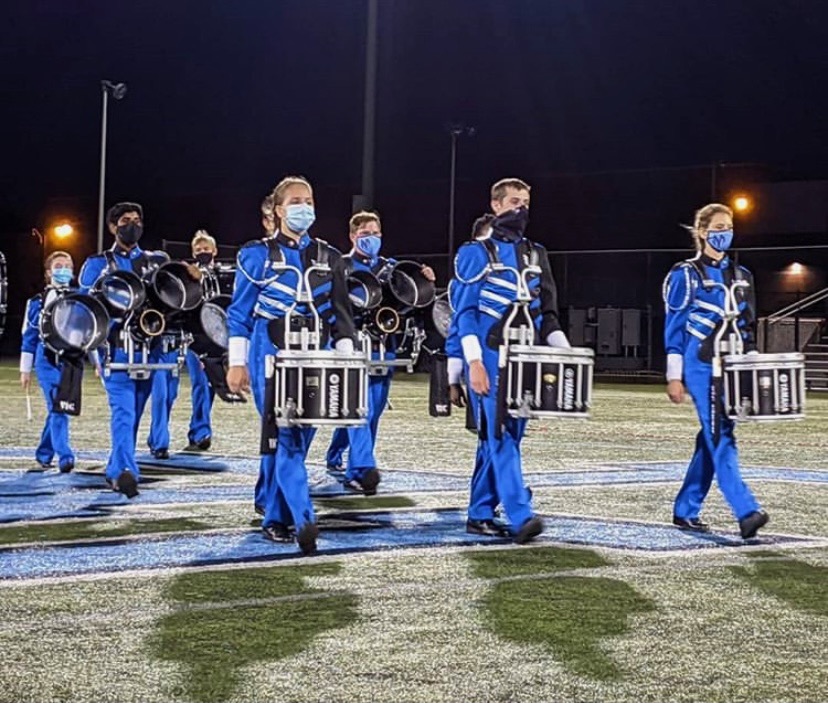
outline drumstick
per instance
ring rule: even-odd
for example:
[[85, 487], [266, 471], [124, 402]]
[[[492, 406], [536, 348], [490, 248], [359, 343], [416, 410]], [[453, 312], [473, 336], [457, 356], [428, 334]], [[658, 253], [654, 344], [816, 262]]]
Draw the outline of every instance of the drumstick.
[[32, 407], [31, 396], [27, 388], [26, 393], [26, 397], [27, 417], [27, 421], [31, 422], [33, 419]]

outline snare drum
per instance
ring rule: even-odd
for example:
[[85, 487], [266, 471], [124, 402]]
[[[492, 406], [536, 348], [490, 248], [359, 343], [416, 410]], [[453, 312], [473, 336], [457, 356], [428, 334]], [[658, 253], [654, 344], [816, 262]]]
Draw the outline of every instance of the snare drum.
[[188, 330], [192, 333], [193, 339], [190, 347], [197, 355], [215, 358], [219, 358], [227, 351], [228, 345], [227, 316], [226, 311], [231, 302], [231, 296], [219, 295], [206, 301], [195, 311], [191, 315], [187, 323]]
[[292, 427], [359, 426], [366, 424], [368, 389], [366, 356], [358, 352], [348, 354], [325, 350], [280, 350], [276, 356], [275, 369], [275, 396], [276, 424], [281, 427]]
[[539, 346], [514, 345], [509, 347], [506, 377], [506, 401], [509, 414], [514, 417], [543, 419], [555, 417], [576, 418], [589, 418], [592, 397], [594, 350], [586, 348], [562, 348]]
[[83, 355], [97, 348], [106, 342], [110, 318], [104, 304], [95, 297], [77, 292], [67, 292], [59, 295], [45, 306], [41, 313], [39, 321], [39, 334], [46, 347], [56, 353]]
[[770, 353], [768, 354], [730, 355], [723, 357], [724, 393], [725, 413], [732, 420], [767, 421], [798, 420], [804, 418], [805, 398], [805, 372], [804, 355], [800, 353]]

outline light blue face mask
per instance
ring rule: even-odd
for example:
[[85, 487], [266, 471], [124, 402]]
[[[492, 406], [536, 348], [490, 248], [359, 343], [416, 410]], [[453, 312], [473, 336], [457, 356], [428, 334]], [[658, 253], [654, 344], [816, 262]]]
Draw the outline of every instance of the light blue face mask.
[[707, 242], [713, 249], [719, 252], [724, 252], [728, 250], [732, 244], [734, 233], [732, 229], [727, 230], [710, 230], [707, 234]]
[[51, 279], [54, 284], [60, 286], [67, 286], [72, 281], [73, 275], [72, 269], [66, 268], [59, 268], [51, 271]]
[[355, 243], [358, 250], [371, 259], [376, 259], [381, 249], [382, 239], [380, 236], [372, 235], [358, 237]]
[[295, 233], [302, 234], [308, 231], [315, 221], [315, 211], [312, 205], [301, 203], [303, 204], [291, 204], [286, 207], [285, 223], [288, 229]]

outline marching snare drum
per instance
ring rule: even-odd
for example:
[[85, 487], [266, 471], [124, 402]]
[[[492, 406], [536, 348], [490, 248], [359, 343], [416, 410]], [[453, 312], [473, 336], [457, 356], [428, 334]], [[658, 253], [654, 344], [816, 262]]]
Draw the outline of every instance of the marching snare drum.
[[368, 383], [366, 359], [364, 354], [357, 352], [348, 354], [326, 350], [279, 350], [275, 362], [275, 396], [276, 424], [281, 427], [303, 426], [308, 427], [341, 426], [357, 426], [366, 424]]
[[509, 415], [516, 417], [541, 419], [554, 417], [577, 418], [589, 418], [593, 380], [594, 352], [590, 348], [561, 348], [540, 346], [512, 345], [508, 349], [506, 380], [506, 402]]
[[216, 358], [220, 357], [228, 350], [227, 309], [231, 302], [231, 296], [219, 295], [206, 301], [196, 310], [192, 314], [187, 326], [194, 337], [190, 347], [196, 354]]
[[106, 341], [110, 319], [105, 305], [96, 297], [76, 292], [59, 295], [45, 306], [40, 316], [39, 325], [39, 333], [46, 347], [57, 353], [84, 354], [97, 348]]
[[725, 414], [733, 420], [764, 421], [797, 420], [804, 418], [805, 398], [805, 372], [804, 355], [800, 353], [768, 353], [766, 354], [730, 355], [723, 357], [724, 391]]

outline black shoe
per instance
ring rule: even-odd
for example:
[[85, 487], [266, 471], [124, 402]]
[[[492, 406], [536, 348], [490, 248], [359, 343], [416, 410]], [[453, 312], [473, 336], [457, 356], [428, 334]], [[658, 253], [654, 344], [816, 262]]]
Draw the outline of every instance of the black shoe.
[[523, 544], [530, 541], [543, 532], [543, 523], [540, 517], [534, 516], [525, 521], [513, 538], [514, 542], [518, 544]]
[[170, 458], [168, 449], [165, 448], [161, 449], [152, 449], [151, 453], [154, 458], [160, 460], [166, 460]]
[[265, 514], [265, 510], [264, 506], [260, 505], [261, 504], [254, 503], [254, 511], [258, 514], [262, 516], [266, 515]]
[[70, 473], [75, 467], [75, 466], [74, 462], [69, 462], [67, 463], [59, 466], [59, 469], [60, 473]]
[[380, 472], [375, 468], [370, 468], [358, 479], [345, 480], [343, 484], [345, 488], [351, 491], [361, 493], [366, 496], [374, 496], [377, 492], [377, 487], [381, 480]]
[[682, 530], [693, 531], [702, 533], [706, 533], [710, 531], [709, 525], [698, 518], [680, 518], [674, 515], [673, 518], [673, 524]]
[[138, 495], [138, 484], [134, 476], [130, 470], [125, 469], [112, 484], [114, 489], [115, 490], [123, 494], [130, 499]]
[[476, 520], [469, 518], [466, 523], [466, 533], [501, 538], [509, 537], [509, 530], [492, 520]]
[[304, 555], [309, 555], [314, 553], [317, 548], [316, 540], [319, 533], [319, 529], [317, 523], [305, 523], [298, 532], [296, 537], [298, 545]]
[[41, 460], [36, 460], [36, 462], [41, 469], [46, 470], [52, 468], [54, 466], [51, 460], [47, 462], [39, 461]]
[[327, 464], [327, 470], [330, 472], [338, 473], [342, 473], [344, 470], [344, 466], [340, 465]]
[[287, 526], [282, 523], [275, 522], [267, 526], [263, 526], [262, 528], [265, 538], [271, 541], [276, 542], [284, 543], [293, 541], [293, 536]]
[[195, 453], [206, 451], [210, 449], [211, 443], [211, 439], [212, 438], [208, 437], [202, 440], [198, 441], [190, 440], [188, 444], [182, 451], [186, 452]]
[[759, 529], [769, 522], [769, 515], [763, 510], [759, 510], [751, 513], [747, 516], [739, 521], [741, 537], [744, 539], [749, 539], [755, 537]]

